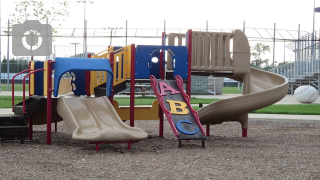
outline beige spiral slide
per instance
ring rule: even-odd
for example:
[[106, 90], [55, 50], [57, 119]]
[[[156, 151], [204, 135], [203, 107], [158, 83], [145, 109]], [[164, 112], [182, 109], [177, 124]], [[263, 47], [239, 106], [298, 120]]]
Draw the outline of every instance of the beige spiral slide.
[[[243, 130], [243, 135], [245, 138], [248, 127], [248, 113], [255, 110], [271, 105], [282, 99], [288, 93], [288, 81], [285, 77], [265, 71], [256, 69], [250, 67], [250, 56], [251, 56], [249, 43], [245, 34], [240, 30], [235, 30], [231, 32], [214, 32], [192, 31], [192, 56], [191, 65], [192, 75], [197, 75], [206, 76], [210, 75], [224, 77], [228, 77], [243, 83], [243, 95], [236, 97], [215, 102], [208, 105], [198, 110], [200, 122], [207, 125], [214, 124], [220, 124], [226, 121], [237, 121], [241, 123]], [[184, 34], [172, 33], [169, 36], [169, 45], [181, 45]], [[167, 65], [168, 69], [173, 69], [173, 61], [171, 57], [168, 57]]]
[[[288, 91], [288, 80], [281, 76], [261, 70], [250, 68], [250, 89], [249, 93], [242, 96], [227, 99], [214, 102], [198, 110], [200, 120], [202, 124], [220, 124], [225, 121], [239, 121], [242, 125], [243, 130], [248, 128], [248, 115], [247, 113], [273, 104], [284, 98]], [[239, 78], [230, 76], [233, 78], [241, 81]]]
[[67, 98], [63, 96], [58, 99], [57, 109], [58, 113], [63, 119], [68, 128], [73, 132], [72, 137], [73, 140], [90, 141], [90, 142], [97, 141], [105, 142], [110, 141], [119, 141], [136, 140], [140, 140], [147, 139], [147, 134], [142, 130], [138, 128], [129, 126], [122, 121], [114, 109], [108, 98], [105, 96], [97, 98], [84, 97], [72, 98]]

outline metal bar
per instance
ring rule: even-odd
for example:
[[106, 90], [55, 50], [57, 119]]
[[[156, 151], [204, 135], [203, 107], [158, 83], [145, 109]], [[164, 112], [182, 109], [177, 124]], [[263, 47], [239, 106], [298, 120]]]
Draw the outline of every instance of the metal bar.
[[[28, 71], [32, 71], [32, 69], [27, 69], [18, 73], [12, 77], [12, 112], [14, 112], [13, 105], [14, 107], [14, 78], [19, 75], [23, 73]], [[30, 83], [30, 78], [29, 81]], [[30, 86], [29, 87], [30, 89]]]
[[[110, 56], [110, 62], [112, 71], [114, 71], [114, 52], [110, 52], [109, 58]], [[111, 85], [112, 89], [111, 97], [109, 97], [110, 102], [113, 104], [113, 100], [114, 92], [113, 81], [112, 83], [112, 87]], [[113, 72], [114, 75], [116, 72]]]
[[134, 96], [135, 88], [135, 56], [135, 50], [136, 52], [135, 44], [131, 44], [131, 66], [130, 89], [130, 126], [133, 127], [134, 127], [134, 116], [135, 94]]
[[187, 84], [187, 94], [190, 98], [191, 94], [191, 71], [192, 55], [192, 31], [190, 28], [188, 31], [188, 43], [187, 47], [188, 51], [188, 74], [187, 79], [188, 77]]
[[10, 25], [10, 21], [8, 18], [8, 30], [7, 35], [8, 39], [7, 46], [7, 91], [9, 91], [9, 68], [10, 70], [9, 66], [10, 64], [9, 51], [10, 45], [9, 47], [10, 41], [9, 37], [10, 33], [9, 29]]
[[27, 113], [25, 111], [25, 79], [26, 77], [39, 71], [43, 71], [46, 69], [38, 69], [34, 71], [29, 73], [23, 77], [23, 114]]
[[256, 28], [253, 29], [259, 34], [261, 38], [263, 38], [260, 34], [256, 29]]
[[273, 63], [272, 67], [274, 67], [275, 59], [275, 35], [276, 27], [276, 23], [274, 23], [274, 31], [273, 44]]
[[56, 63], [51, 60], [48, 60], [47, 67], [47, 145], [51, 145], [51, 121], [52, 107], [51, 109], [52, 103], [52, 91], [53, 93], [52, 86], [52, 63]]

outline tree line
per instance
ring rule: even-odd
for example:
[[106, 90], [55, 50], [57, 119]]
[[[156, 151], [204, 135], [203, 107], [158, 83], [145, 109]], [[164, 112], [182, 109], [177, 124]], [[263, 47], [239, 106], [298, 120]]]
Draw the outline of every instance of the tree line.
[[[17, 73], [29, 68], [29, 59], [21, 58], [16, 59], [14, 58], [10, 58], [9, 63], [9, 73]], [[7, 60], [5, 56], [4, 56], [1, 63], [1, 73], [7, 73]]]

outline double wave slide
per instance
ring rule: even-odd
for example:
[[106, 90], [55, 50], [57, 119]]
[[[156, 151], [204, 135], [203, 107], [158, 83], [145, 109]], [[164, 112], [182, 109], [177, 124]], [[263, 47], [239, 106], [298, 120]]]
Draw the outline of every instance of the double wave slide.
[[99, 144], [106, 142], [124, 142], [128, 143], [130, 150], [130, 144], [140, 140], [147, 139], [147, 134], [142, 130], [138, 128], [129, 126], [123, 122], [114, 109], [108, 98], [105, 96], [97, 98], [84, 97], [72, 98], [67, 98], [63, 96], [59, 98], [57, 108], [58, 113], [63, 119], [68, 128], [73, 132], [72, 137], [73, 140], [88, 141], [92, 144], [96, 144], [96, 150], [99, 151]]
[[150, 78], [151, 82], [151, 86], [166, 117], [176, 137], [179, 138], [179, 149], [182, 145], [182, 140], [202, 140], [202, 147], [205, 148], [205, 132], [199, 120], [198, 113], [192, 109], [190, 102], [190, 97], [184, 92], [183, 85], [183, 81], [180, 76], [176, 76], [176, 80], [158, 80], [153, 76], [151, 74]]
[[[225, 121], [237, 121], [241, 123], [243, 129], [248, 129], [248, 113], [253, 111], [273, 104], [285, 97], [288, 92], [288, 81], [285, 77], [275, 74], [253, 68], [250, 68], [250, 89], [249, 93], [242, 96], [227, 99], [214, 102], [198, 110], [200, 120], [202, 124], [220, 124]], [[229, 77], [242, 82], [243, 80], [238, 76], [231, 76]]]

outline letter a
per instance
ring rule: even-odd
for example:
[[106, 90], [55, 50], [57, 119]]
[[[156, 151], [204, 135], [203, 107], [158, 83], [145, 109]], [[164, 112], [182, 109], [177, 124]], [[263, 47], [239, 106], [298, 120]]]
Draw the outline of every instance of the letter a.
[[[166, 100], [166, 102], [168, 102], [170, 106], [171, 111], [169, 111], [173, 114], [178, 114], [182, 115], [187, 114], [190, 112], [188, 111], [190, 110], [186, 109], [187, 105], [185, 102], [177, 101], [170, 100]], [[179, 109], [183, 111], [179, 112], [176, 110]], [[176, 106], [176, 104], [180, 104], [180, 106]]]
[[163, 97], [164, 96], [168, 94], [164, 91], [171, 91], [171, 94], [179, 94], [180, 92], [176, 90], [164, 82], [161, 81], [160, 83], [159, 81], [160, 93]]

